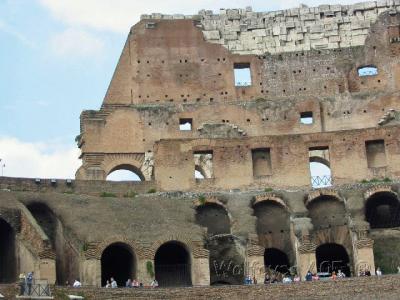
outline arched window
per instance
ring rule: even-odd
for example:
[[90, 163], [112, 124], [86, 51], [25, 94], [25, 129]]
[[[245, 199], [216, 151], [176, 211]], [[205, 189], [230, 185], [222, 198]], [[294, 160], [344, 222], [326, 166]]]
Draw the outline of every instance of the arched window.
[[133, 251], [129, 245], [122, 243], [117, 242], [110, 245], [103, 251], [101, 258], [101, 283], [104, 287], [108, 279], [109, 281], [112, 276], [115, 279], [119, 287], [125, 287], [125, 282], [129, 279], [135, 279], [135, 259]]
[[106, 180], [111, 181], [143, 181], [145, 180], [144, 176], [140, 170], [134, 166], [126, 164], [122, 164], [124, 165], [119, 165], [113, 168], [109, 173]]
[[158, 282], [160, 287], [179, 286], [189, 286], [192, 284], [191, 279], [191, 269], [190, 258], [189, 254], [184, 245], [178, 242], [174, 241], [169, 242], [165, 243], [159, 247], [155, 255], [155, 277]]
[[337, 273], [340, 269], [344, 273], [349, 277], [350, 276], [349, 259], [348, 253], [344, 247], [338, 244], [332, 243], [321, 244], [316, 250], [317, 271], [325, 273], [331, 273], [334, 271]]
[[203, 205], [199, 206], [196, 210], [196, 222], [202, 226], [207, 228], [207, 233], [212, 236], [212, 235], [223, 234], [230, 234], [230, 220], [227, 212], [224, 207], [218, 204], [212, 203]]
[[266, 248], [264, 254], [264, 263], [266, 272], [279, 273], [283, 275], [289, 273], [289, 268], [290, 268], [288, 256], [282, 251], [278, 249], [274, 248]]
[[366, 203], [366, 219], [370, 224], [371, 228], [385, 228], [400, 227], [400, 204], [398, 198], [393, 193], [387, 192], [378, 192], [369, 197]]
[[4, 220], [0, 218], [0, 283], [11, 283], [15, 282], [16, 278], [16, 264], [15, 233], [12, 227]]

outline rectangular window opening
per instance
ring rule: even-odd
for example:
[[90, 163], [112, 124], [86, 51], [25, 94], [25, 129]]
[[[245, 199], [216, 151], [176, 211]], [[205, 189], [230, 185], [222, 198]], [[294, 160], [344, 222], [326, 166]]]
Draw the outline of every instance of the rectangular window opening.
[[313, 124], [313, 113], [310, 111], [306, 112], [301, 112], [300, 115], [300, 122], [301, 124], [305, 124], [308, 125]]
[[235, 86], [238, 87], [245, 87], [250, 86], [252, 85], [251, 76], [250, 63], [234, 63], [234, 74]]
[[199, 180], [213, 178], [213, 151], [198, 151], [193, 153], [194, 163], [195, 166], [194, 171], [194, 176], [196, 180]]
[[373, 66], [366, 66], [362, 67], [359, 67], [358, 70], [358, 75], [359, 77], [374, 76], [378, 75], [378, 71], [377, 67]]
[[192, 119], [190, 118], [181, 118], [183, 119], [179, 119], [179, 130], [182, 131], [191, 131], [192, 129]]
[[145, 28], [148, 29], [155, 29], [156, 27], [156, 23], [154, 22], [149, 22], [145, 24]]
[[383, 167], [387, 166], [386, 156], [385, 145], [384, 140], [372, 140], [370, 141], [366, 141], [365, 143], [367, 160], [368, 168], [376, 168]]
[[259, 148], [255, 149], [251, 149], [252, 153], [253, 173], [254, 178], [255, 177], [272, 175], [272, 168], [271, 159], [270, 148]]

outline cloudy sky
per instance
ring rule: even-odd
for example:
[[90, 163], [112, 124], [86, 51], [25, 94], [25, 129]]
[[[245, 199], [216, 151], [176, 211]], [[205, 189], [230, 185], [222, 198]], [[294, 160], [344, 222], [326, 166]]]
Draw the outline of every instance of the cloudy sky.
[[[5, 163], [4, 176], [73, 178], [76, 170], [80, 164], [78, 158], [79, 152], [74, 142], [75, 136], [79, 134], [79, 115], [83, 109], [99, 109], [130, 27], [139, 20], [140, 15], [153, 12], [193, 14], [204, 8], [217, 12], [221, 8], [243, 8], [251, 5], [254, 11], [267, 11], [295, 7], [302, 3], [312, 6], [325, 3], [329, 1], [307, 0], [300, 1], [292, 0], [271, 1], [251, 0], [193, 0], [154, 1], [132, 0], [0, 0], [0, 154], [1, 164]], [[359, 1], [342, 1], [332, 0], [328, 3], [354, 3]]]

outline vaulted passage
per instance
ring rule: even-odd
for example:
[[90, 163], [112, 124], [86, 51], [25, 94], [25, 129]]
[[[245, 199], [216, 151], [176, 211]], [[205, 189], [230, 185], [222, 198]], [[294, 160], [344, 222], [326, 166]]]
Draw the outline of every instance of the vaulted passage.
[[269, 248], [265, 250], [264, 255], [264, 261], [265, 269], [271, 272], [284, 274], [289, 273], [290, 266], [289, 264], [289, 260], [286, 254], [282, 251], [278, 249], [273, 248]]
[[366, 207], [366, 219], [370, 224], [371, 228], [385, 228], [400, 227], [400, 204], [396, 196], [389, 192], [380, 192], [373, 195], [367, 200]]
[[13, 229], [7, 222], [0, 218], [0, 283], [8, 283], [15, 282], [16, 276], [16, 266], [15, 243], [15, 233]]
[[106, 281], [113, 277], [116, 281], [119, 287], [124, 287], [127, 280], [135, 278], [135, 262], [134, 255], [131, 249], [131, 247], [123, 243], [114, 243], [107, 247], [103, 252], [101, 258], [101, 278], [102, 286], [106, 285]]
[[191, 286], [191, 270], [190, 259], [189, 254], [184, 245], [178, 242], [172, 241], [164, 244], [160, 246], [155, 255], [155, 277], [158, 282], [160, 287], [179, 286]]
[[196, 218], [197, 223], [204, 227], [206, 227], [208, 235], [226, 234], [230, 234], [230, 222], [229, 217], [226, 210], [221, 206], [217, 204], [212, 203], [197, 207]]
[[316, 250], [317, 272], [326, 272], [331, 273], [334, 271], [337, 273], [339, 269], [349, 277], [350, 276], [349, 259], [346, 249], [342, 246], [338, 244], [332, 243], [328, 243], [319, 246]]

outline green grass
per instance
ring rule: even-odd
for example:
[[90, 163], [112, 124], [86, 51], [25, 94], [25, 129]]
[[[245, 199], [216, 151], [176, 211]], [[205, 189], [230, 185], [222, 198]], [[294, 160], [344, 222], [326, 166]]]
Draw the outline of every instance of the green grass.
[[372, 183], [388, 183], [392, 182], [392, 179], [391, 179], [387, 177], [386, 177], [382, 179], [377, 178], [373, 178], [369, 180], [365, 179], [361, 180], [361, 183], [365, 184]]
[[198, 200], [202, 206], [203, 205], [206, 203], [206, 197], [204, 195], [200, 195], [198, 198]]
[[272, 188], [268, 187], [263, 190], [266, 192], [271, 192], [274, 190]]
[[133, 198], [137, 196], [137, 193], [134, 191], [129, 191], [122, 196], [125, 198]]
[[156, 189], [154, 188], [150, 188], [152, 189], [149, 189], [147, 193], [156, 193]]

